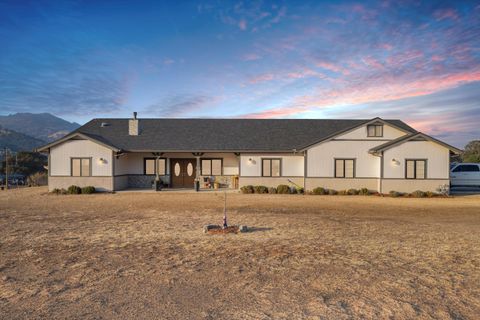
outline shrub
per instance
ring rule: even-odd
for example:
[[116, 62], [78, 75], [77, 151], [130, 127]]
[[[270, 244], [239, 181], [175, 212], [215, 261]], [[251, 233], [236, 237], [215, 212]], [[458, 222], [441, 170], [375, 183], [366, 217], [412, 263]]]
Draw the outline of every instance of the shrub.
[[61, 189], [56, 188], [52, 190], [51, 193], [54, 194], [58, 195], [61, 194]]
[[358, 194], [361, 195], [370, 195], [370, 190], [369, 192], [368, 188], [362, 188], [360, 189]]
[[329, 195], [336, 195], [339, 193], [337, 191], [333, 189], [329, 189], [328, 192]]
[[346, 190], [341, 190], [336, 194], [341, 195], [347, 195], [348, 193], [348, 191]]
[[268, 188], [265, 186], [254, 186], [254, 192], [260, 194], [266, 193], [268, 192]]
[[426, 191], [428, 192], [425, 192], [426, 197], [432, 198], [438, 196], [438, 194], [431, 191]]
[[402, 193], [395, 191], [393, 191], [393, 190], [389, 192], [389, 195], [392, 197], [399, 197], [403, 195]]
[[297, 187], [293, 190], [298, 194], [304, 194], [305, 191], [303, 187]]
[[323, 195], [327, 194], [327, 190], [325, 188], [321, 187], [317, 187], [313, 189], [313, 194], [316, 195]]
[[82, 191], [80, 187], [75, 185], [72, 185], [68, 187], [67, 192], [69, 194], [81, 194], [81, 190]]
[[242, 193], [245, 194], [250, 194], [254, 193], [254, 187], [251, 185], [245, 185], [247, 186], [243, 186], [240, 188]]
[[81, 189], [81, 193], [84, 194], [92, 194], [96, 192], [95, 187], [91, 186], [86, 186]]
[[426, 197], [426, 193], [420, 190], [417, 190], [413, 192], [412, 191], [411, 196], [412, 196], [416, 198], [421, 198]]
[[290, 187], [287, 185], [279, 185], [277, 188], [277, 193], [280, 194], [289, 194], [290, 192]]
[[271, 194], [275, 194], [277, 193], [277, 189], [274, 187], [269, 187], [268, 189], [268, 193]]
[[28, 176], [27, 180], [27, 184], [30, 186], [44, 186], [48, 184], [48, 176], [46, 172], [38, 172]]
[[355, 189], [352, 188], [348, 190], [347, 193], [349, 195], [358, 195], [359, 191]]

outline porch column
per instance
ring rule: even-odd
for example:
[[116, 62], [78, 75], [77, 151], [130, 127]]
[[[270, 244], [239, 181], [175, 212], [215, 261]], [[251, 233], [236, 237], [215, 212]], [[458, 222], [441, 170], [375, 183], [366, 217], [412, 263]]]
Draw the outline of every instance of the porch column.
[[200, 182], [200, 177], [201, 173], [200, 166], [201, 165], [200, 160], [201, 156], [205, 153], [195, 152], [191, 154], [196, 157], [196, 175], [195, 179]]

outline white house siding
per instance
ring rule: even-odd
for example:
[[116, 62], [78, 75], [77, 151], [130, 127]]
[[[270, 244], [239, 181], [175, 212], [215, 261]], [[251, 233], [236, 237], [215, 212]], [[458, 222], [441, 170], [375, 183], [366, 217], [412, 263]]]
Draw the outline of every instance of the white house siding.
[[[92, 177], [99, 177], [112, 176], [112, 150], [109, 149], [101, 145], [88, 140], [69, 140], [51, 148], [50, 153], [50, 176], [71, 176], [71, 158], [81, 157], [92, 158], [91, 165]], [[105, 160], [104, 162], [100, 162], [101, 158]]]
[[[263, 185], [269, 187], [276, 187], [280, 184], [289, 184], [288, 179], [290, 179], [303, 187], [304, 165], [304, 158], [303, 154], [277, 154], [273, 153], [269, 154], [255, 154], [245, 153], [240, 155], [240, 174], [239, 183], [240, 187], [246, 185]], [[281, 177], [262, 177], [262, 158], [276, 158], [281, 159]]]
[[281, 159], [281, 172], [282, 176], [287, 177], [303, 177], [304, 173], [304, 159], [303, 155], [283, 154], [250, 154], [246, 153], [240, 155], [240, 171], [242, 177], [262, 177], [262, 158], [272, 158]]
[[377, 141], [329, 141], [313, 147], [307, 151], [307, 178], [334, 178], [335, 158], [344, 158], [355, 159], [355, 178], [379, 178], [380, 174], [380, 158], [367, 153], [370, 149], [385, 142]]
[[[382, 192], [387, 193], [392, 190], [402, 192], [412, 192], [416, 190], [429, 191], [436, 191], [441, 186], [449, 183], [449, 175], [450, 153], [449, 149], [430, 141], [408, 141], [384, 152], [384, 177], [382, 180]], [[405, 171], [406, 159], [427, 159], [427, 179], [417, 180], [405, 179]], [[397, 160], [394, 163], [393, 159]]]

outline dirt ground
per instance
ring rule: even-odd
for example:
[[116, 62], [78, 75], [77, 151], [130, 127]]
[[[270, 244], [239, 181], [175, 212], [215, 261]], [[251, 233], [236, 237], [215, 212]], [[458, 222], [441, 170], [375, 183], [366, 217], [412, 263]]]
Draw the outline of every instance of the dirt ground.
[[212, 193], [126, 193], [64, 196], [48, 195], [44, 187], [0, 192], [0, 319], [336, 319], [364, 318], [369, 319], [479, 319], [480, 312], [480, 196], [443, 199], [412, 199], [351, 196], [253, 195], [228, 194], [229, 223], [255, 227], [250, 233], [222, 235], [204, 235], [201, 226], [210, 223], [222, 223], [223, 195]]

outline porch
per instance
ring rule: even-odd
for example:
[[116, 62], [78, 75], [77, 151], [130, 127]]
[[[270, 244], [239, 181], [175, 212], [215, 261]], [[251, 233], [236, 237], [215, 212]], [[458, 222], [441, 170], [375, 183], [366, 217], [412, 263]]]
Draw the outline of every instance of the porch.
[[115, 155], [113, 168], [114, 176], [114, 190], [145, 190], [153, 189], [154, 180], [158, 179], [161, 181], [164, 190], [171, 190], [175, 189], [184, 190], [194, 189], [198, 180], [200, 190], [238, 189], [239, 183], [239, 155], [234, 153], [206, 153], [194, 152], [190, 153], [182, 152], [175, 153], [153, 152], [129, 152]]

